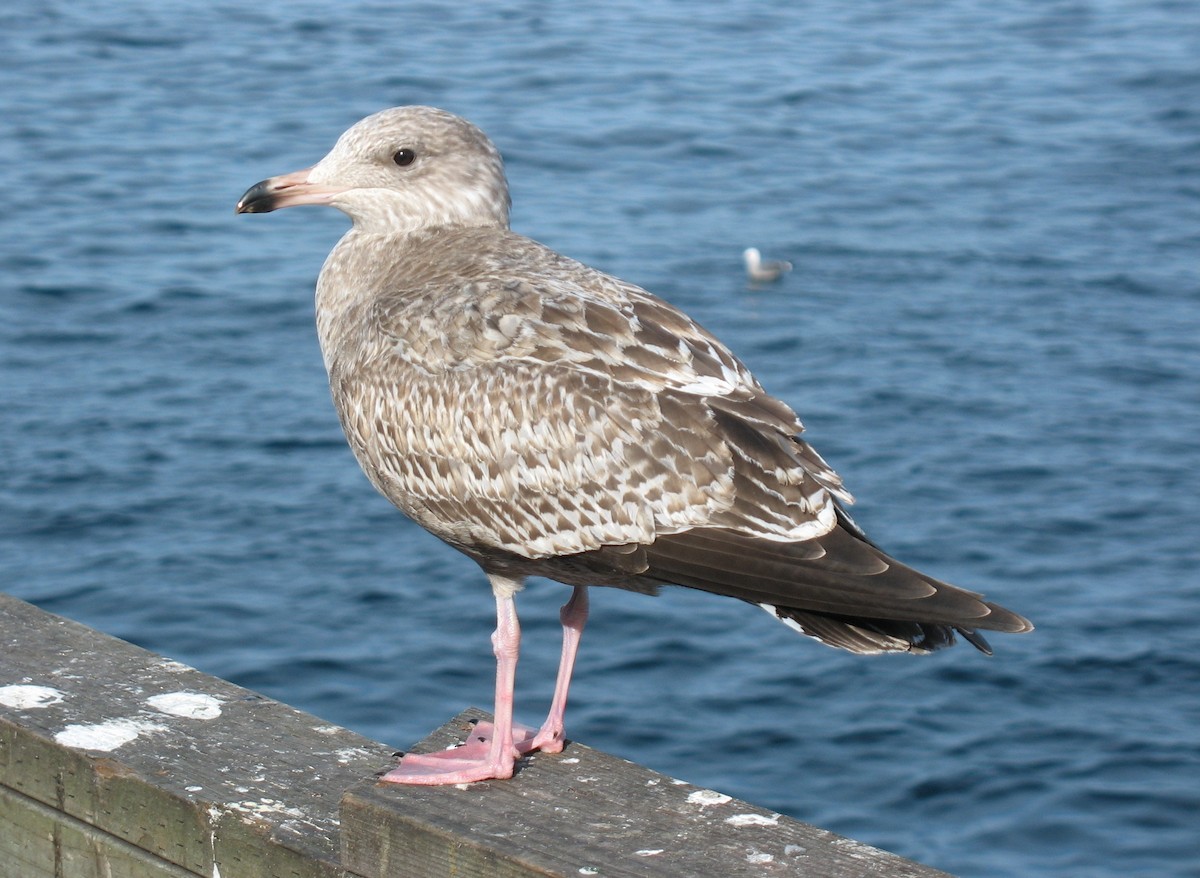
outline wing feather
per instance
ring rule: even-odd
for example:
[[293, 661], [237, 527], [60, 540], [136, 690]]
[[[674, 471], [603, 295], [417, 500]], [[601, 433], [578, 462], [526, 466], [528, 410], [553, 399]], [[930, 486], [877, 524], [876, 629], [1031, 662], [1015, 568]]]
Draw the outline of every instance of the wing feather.
[[743, 529], [775, 540], [797, 540], [827, 532], [834, 525], [833, 495], [845, 496], [839, 477], [796, 435], [803, 429], [791, 408], [767, 395], [743, 364], [720, 342], [675, 308], [645, 292], [512, 236], [532, 260], [549, 260], [535, 272], [481, 271], [440, 288], [424, 283], [419, 297], [401, 289], [376, 297], [370, 321], [381, 340], [370, 360], [330, 364], [331, 385], [350, 443], [375, 485], [423, 525], [456, 544], [537, 559], [632, 542], [649, 545], [660, 535], [709, 526]]
[[711, 334], [666, 302], [516, 235], [480, 230], [478, 241], [456, 241], [454, 251], [436, 252], [445, 242], [435, 234], [412, 251], [443, 273], [423, 276], [413, 264], [395, 266], [361, 320], [343, 322], [372, 337], [326, 348], [333, 397], [352, 448], [374, 485], [422, 526], [478, 558], [523, 560], [525, 572], [647, 590], [669, 582], [740, 598], [759, 605], [806, 634], [853, 651], [928, 651], [953, 642], [955, 629], [986, 651], [974, 628], [1029, 631], [1029, 622], [981, 597], [925, 576], [893, 560], [869, 542], [837, 502], [853, 502], [838, 476], [799, 435], [804, 429], [792, 408], [767, 394], [745, 366]]

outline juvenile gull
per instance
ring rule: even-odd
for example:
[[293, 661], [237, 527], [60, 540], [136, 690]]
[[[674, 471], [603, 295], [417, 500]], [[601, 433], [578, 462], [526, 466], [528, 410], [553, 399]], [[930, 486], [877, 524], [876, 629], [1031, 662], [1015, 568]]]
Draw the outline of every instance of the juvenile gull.
[[[511, 777], [517, 756], [535, 750], [558, 753], [564, 744], [563, 718], [576, 650], [588, 612], [588, 585], [606, 585], [652, 594], [663, 584], [680, 585], [753, 602], [801, 634], [856, 653], [930, 652], [954, 643], [956, 631], [980, 650], [990, 652], [978, 629], [1024, 633], [1030, 622], [994, 603], [906, 567], [873, 545], [842, 509], [851, 499], [838, 476], [804, 440], [794, 410], [770, 395], [722, 343], [680, 311], [642, 289], [578, 263], [509, 230], [509, 196], [500, 153], [479, 129], [452, 114], [426, 106], [384, 110], [352, 126], [316, 166], [257, 183], [238, 202], [239, 214], [304, 204], [332, 204], [354, 222], [324, 263], [316, 291], [317, 327], [335, 406], [353, 452], [373, 485], [415, 521], [480, 564], [491, 583], [497, 607], [495, 725], [480, 727], [462, 748], [429, 755], [407, 755], [383, 779], [402, 783], [445, 784]], [[514, 597], [530, 574], [549, 577], [574, 587], [562, 611], [563, 651], [550, 713], [539, 731], [513, 725], [513, 688], [520, 636]]]
[[775, 260], [763, 261], [760, 251], [756, 248], [750, 247], [743, 250], [743, 257], [748, 278], [752, 281], [759, 282], [770, 282], [776, 280], [784, 273], [791, 271], [793, 266], [790, 262]]

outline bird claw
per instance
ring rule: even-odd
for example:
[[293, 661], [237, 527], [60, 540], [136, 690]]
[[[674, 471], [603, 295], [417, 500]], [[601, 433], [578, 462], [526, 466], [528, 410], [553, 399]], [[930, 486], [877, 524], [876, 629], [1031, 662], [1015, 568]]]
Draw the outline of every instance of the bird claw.
[[507, 756], [502, 753], [494, 757], [491, 749], [495, 730], [492, 723], [481, 721], [474, 726], [466, 740], [461, 744], [446, 750], [425, 754], [406, 753], [398, 766], [380, 777], [382, 782], [419, 785], [443, 785], [511, 778], [514, 772], [516, 759], [535, 750], [546, 752], [560, 752], [562, 748], [561, 736], [542, 736], [542, 732], [517, 724], [513, 725], [513, 749]]

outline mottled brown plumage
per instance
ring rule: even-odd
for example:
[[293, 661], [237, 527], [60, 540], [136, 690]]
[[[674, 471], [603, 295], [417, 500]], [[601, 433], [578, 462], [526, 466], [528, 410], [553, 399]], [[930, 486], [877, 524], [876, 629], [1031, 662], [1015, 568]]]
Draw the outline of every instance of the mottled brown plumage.
[[[354, 125], [316, 167], [259, 183], [242, 198], [240, 213], [306, 203], [332, 204], [355, 222], [327, 259], [317, 287], [318, 332], [336, 407], [350, 445], [373, 485], [419, 524], [476, 560], [490, 577], [498, 602], [497, 735], [481, 747], [438, 760], [408, 757], [389, 779], [424, 784], [511, 775], [514, 751], [562, 748], [562, 717], [574, 648], [586, 617], [586, 586], [602, 584], [653, 593], [661, 584], [683, 585], [756, 603], [804, 634], [854, 652], [927, 652], [953, 643], [956, 630], [986, 652], [978, 629], [1019, 632], [1032, 628], [1021, 616], [902, 565], [872, 545], [840, 505], [852, 502], [839, 477], [799, 435], [803, 428], [792, 409], [769, 395], [726, 346], [680, 311], [646, 291], [578, 263], [508, 229], [508, 193], [499, 154], [478, 128], [438, 109], [411, 107], [385, 111]], [[511, 734], [511, 677], [518, 629], [511, 597], [529, 574], [549, 577], [577, 587], [564, 613], [564, 665], [550, 718], [537, 735]]]

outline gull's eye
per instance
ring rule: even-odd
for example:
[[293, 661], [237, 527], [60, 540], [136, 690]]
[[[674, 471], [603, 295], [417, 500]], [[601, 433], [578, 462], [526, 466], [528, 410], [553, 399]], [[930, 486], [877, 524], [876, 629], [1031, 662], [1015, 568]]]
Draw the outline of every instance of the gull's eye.
[[406, 148], [402, 148], [394, 153], [393, 160], [396, 165], [402, 167], [410, 165], [415, 160], [416, 155], [413, 150]]

